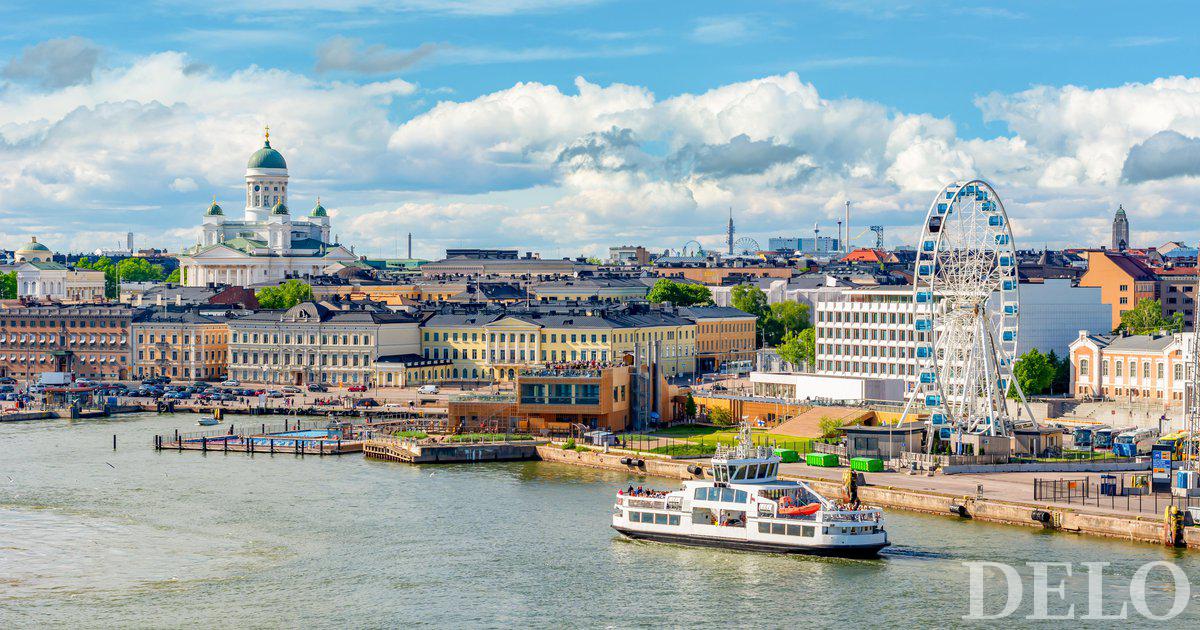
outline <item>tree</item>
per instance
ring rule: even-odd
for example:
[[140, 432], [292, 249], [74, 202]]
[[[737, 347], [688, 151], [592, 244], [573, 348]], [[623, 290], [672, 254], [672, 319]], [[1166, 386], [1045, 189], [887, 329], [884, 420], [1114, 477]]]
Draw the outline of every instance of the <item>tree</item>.
[[777, 342], [784, 336], [781, 327], [771, 318], [771, 311], [766, 294], [756, 286], [743, 284], [734, 287], [731, 292], [731, 304], [737, 308], [756, 317], [756, 331], [759, 346], [773, 341]]
[[1050, 395], [1057, 394], [1068, 393], [1070, 386], [1070, 378], [1071, 366], [1070, 359], [1066, 357], [1059, 358], [1052, 349], [1047, 356], [1048, 360], [1055, 366], [1055, 374], [1049, 390]]
[[[1014, 377], [1026, 396], [1039, 395], [1047, 391], [1054, 379], [1057, 366], [1052, 364], [1048, 356], [1034, 348], [1019, 357], [1013, 367]], [[1010, 388], [1008, 395], [1013, 399], [1017, 398], [1016, 388]]]
[[168, 275], [165, 281], [169, 283], [175, 283], [177, 284], [181, 282], [181, 268], [176, 268]]
[[1131, 334], [1149, 334], [1164, 330], [1171, 332], [1177, 332], [1182, 331], [1183, 323], [1183, 316], [1182, 312], [1176, 312], [1169, 319], [1163, 316], [1160, 300], [1148, 299], [1142, 299], [1131, 309], [1121, 313], [1121, 323], [1118, 329], [1123, 330]]
[[770, 318], [777, 322], [780, 330], [779, 336], [780, 340], [787, 332], [798, 333], [810, 326], [809, 310], [809, 305], [791, 301], [786, 301], [770, 305]]
[[843, 425], [843, 424], [840, 420], [826, 416], [822, 416], [819, 421], [819, 428], [822, 438], [830, 438], [837, 437], [839, 430]]
[[0, 273], [0, 299], [17, 299], [17, 288], [16, 271], [5, 273]]
[[587, 264], [599, 266], [605, 264], [599, 257], [591, 256], [586, 258]]
[[697, 405], [691, 392], [688, 392], [684, 406], [685, 415], [689, 418], [695, 418], [697, 411]]
[[302, 302], [312, 300], [313, 295], [311, 286], [298, 280], [293, 279], [285, 282], [275, 287], [265, 287], [256, 292], [256, 297], [261, 308], [271, 310], [279, 310], [288, 309]]
[[787, 332], [782, 341], [775, 349], [782, 360], [798, 368], [803, 365], [810, 370], [815, 362], [815, 329], [810, 327], [798, 332]]
[[687, 284], [681, 283], [665, 278], [660, 278], [653, 286], [647, 296], [648, 301], [655, 303], [670, 303], [676, 306], [687, 306], [711, 304], [712, 300], [711, 291], [706, 287], [702, 285]]
[[152, 264], [144, 258], [127, 258], [116, 264], [116, 277], [123, 282], [139, 282], [158, 281], [163, 278], [163, 266]]
[[729, 409], [724, 407], [714, 407], [708, 410], [708, 418], [711, 423], [719, 425], [728, 425], [732, 424], [732, 415]]

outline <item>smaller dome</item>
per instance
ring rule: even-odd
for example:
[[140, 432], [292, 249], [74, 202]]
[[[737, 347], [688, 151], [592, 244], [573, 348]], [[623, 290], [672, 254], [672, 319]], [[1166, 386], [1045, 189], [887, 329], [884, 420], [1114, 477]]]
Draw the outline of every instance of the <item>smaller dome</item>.
[[17, 251], [16, 254], [25, 253], [50, 252], [49, 248], [42, 244], [37, 242], [36, 237], [31, 237], [31, 242], [27, 244]]
[[310, 213], [310, 217], [326, 217], [327, 215], [326, 209], [322, 206], [318, 196], [317, 201], [315, 206]]
[[273, 215], [287, 215], [288, 211], [287, 207], [281, 202], [277, 202], [272, 208], [271, 213]]
[[214, 200], [208, 208], [207, 207], [206, 216], [222, 216], [223, 212], [222, 208]]

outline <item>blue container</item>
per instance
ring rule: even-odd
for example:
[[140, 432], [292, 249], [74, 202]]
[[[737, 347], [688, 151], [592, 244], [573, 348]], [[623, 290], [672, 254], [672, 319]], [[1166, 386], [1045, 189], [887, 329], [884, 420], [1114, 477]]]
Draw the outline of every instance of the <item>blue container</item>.
[[1007, 315], [1013, 315], [1017, 314], [1018, 310], [1018, 306], [1014, 304], [1004, 305], [1004, 313]]
[[916, 302], [921, 303], [925, 303], [932, 302], [933, 298], [931, 291], [921, 291], [916, 294]]
[[1005, 245], [1009, 243], [1009, 236], [1006, 234], [996, 234], [995, 237], [995, 242], [1000, 245]]
[[1008, 256], [1000, 256], [998, 262], [1000, 266], [1004, 267], [1008, 267], [1013, 265], [1013, 261], [1012, 257]]
[[915, 330], [920, 331], [928, 331], [932, 329], [932, 321], [927, 319], [920, 319], [915, 321]]
[[916, 349], [916, 353], [918, 358], [928, 358], [932, 356], [932, 347], [923, 346]]
[[1015, 331], [1004, 331], [1002, 337], [1004, 341], [1015, 341]]
[[923, 242], [922, 247], [923, 251], [930, 252], [934, 251], [936, 245], [935, 241], [928, 240]]
[[931, 384], [936, 381], [936, 377], [934, 373], [930, 372], [922, 372], [920, 375], [920, 382], [923, 383]]
[[931, 275], [933, 272], [933, 264], [921, 264], [918, 269], [918, 275]]
[[1004, 222], [1003, 217], [998, 215], [993, 215], [988, 217], [988, 224], [991, 226], [1003, 226]]
[[936, 206], [938, 214], [946, 214], [949, 208], [947, 203], [940, 203]]
[[940, 405], [941, 401], [940, 396], [934, 395], [926, 395], [925, 402], [926, 406], [936, 406]]
[[1017, 282], [1014, 280], [1005, 280], [1002, 284], [1004, 290], [1009, 291], [1017, 289]]
[[931, 416], [931, 423], [935, 425], [946, 424], [947, 420], [944, 414], [940, 413], [932, 413]]

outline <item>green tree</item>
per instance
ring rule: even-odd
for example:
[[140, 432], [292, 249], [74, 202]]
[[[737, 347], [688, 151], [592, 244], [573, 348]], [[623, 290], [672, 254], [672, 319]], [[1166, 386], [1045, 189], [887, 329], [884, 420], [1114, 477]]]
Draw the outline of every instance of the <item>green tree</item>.
[[1183, 316], [1182, 312], [1176, 312], [1169, 318], [1163, 316], [1160, 300], [1148, 299], [1142, 299], [1132, 308], [1122, 313], [1119, 329], [1132, 334], [1149, 334], [1164, 330], [1172, 332], [1182, 331], [1183, 321]]
[[587, 264], [600, 266], [604, 264], [604, 261], [597, 257], [593, 256], [586, 257]]
[[299, 280], [292, 279], [285, 282], [275, 287], [265, 287], [256, 292], [256, 296], [261, 308], [271, 310], [281, 310], [290, 308], [302, 302], [312, 300], [313, 295], [311, 286]]
[[1055, 374], [1049, 389], [1050, 394], [1059, 394], [1068, 393], [1070, 386], [1070, 378], [1071, 364], [1068, 357], [1058, 357], [1055, 351], [1051, 350], [1047, 355], [1048, 359], [1055, 368]]
[[785, 334], [780, 344], [776, 346], [776, 350], [782, 360], [798, 368], [805, 365], [810, 371], [815, 361], [815, 329], [810, 327], [798, 332], [789, 332]]
[[5, 273], [0, 273], [0, 299], [17, 299], [17, 288], [16, 271]]
[[832, 438], [837, 437], [839, 431], [843, 424], [839, 419], [833, 418], [826, 416], [822, 416], [819, 421], [819, 429], [822, 438]]
[[670, 303], [676, 306], [683, 306], [704, 305], [712, 303], [711, 291], [706, 286], [681, 283], [665, 278], [661, 278], [655, 282], [647, 296], [648, 301], [655, 303]]
[[731, 305], [756, 317], [756, 334], [759, 348], [765, 343], [778, 342], [783, 336], [782, 327], [773, 318], [766, 294], [756, 286], [743, 284], [734, 287], [731, 292]]
[[168, 275], [165, 281], [169, 283], [175, 283], [177, 284], [181, 282], [181, 268], [176, 268]]
[[697, 411], [697, 405], [691, 392], [688, 392], [684, 406], [685, 415], [689, 418], [695, 418]]
[[121, 282], [139, 282], [158, 281], [163, 278], [163, 266], [152, 264], [144, 258], [126, 258], [115, 265], [116, 275]]
[[800, 355], [803, 361], [812, 369], [815, 364], [815, 355], [816, 349], [815, 338], [816, 328], [809, 327], [801, 331], [797, 335]]
[[724, 407], [714, 407], [708, 410], [708, 420], [713, 424], [726, 426], [732, 424], [732, 415], [729, 409]]
[[780, 323], [783, 333], [791, 332], [798, 333], [810, 326], [809, 311], [809, 306], [798, 302], [786, 301], [770, 305], [770, 313], [772, 318]]
[[[1053, 382], [1057, 368], [1057, 366], [1051, 362], [1050, 358], [1034, 348], [1021, 355], [1014, 364], [1013, 369], [1014, 377], [1026, 396], [1037, 395], [1045, 393]], [[1017, 398], [1016, 388], [1010, 388], [1008, 394], [1010, 398]]]

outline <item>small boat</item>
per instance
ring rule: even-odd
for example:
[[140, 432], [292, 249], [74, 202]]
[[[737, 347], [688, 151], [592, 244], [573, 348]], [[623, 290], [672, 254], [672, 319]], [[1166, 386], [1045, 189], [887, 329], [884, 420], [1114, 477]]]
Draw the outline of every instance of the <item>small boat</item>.
[[870, 558], [889, 545], [881, 509], [847, 504], [829, 499], [804, 482], [778, 480], [777, 473], [781, 458], [766, 447], [753, 445], [748, 427], [744, 427], [734, 448], [719, 447], [712, 460], [713, 479], [685, 481], [682, 489], [674, 491], [618, 491], [611, 526], [624, 536], [632, 539], [688, 545], [720, 547], [759, 552]]
[[222, 420], [222, 414], [220, 409], [214, 409], [211, 417], [207, 418], [203, 418], [198, 421], [198, 425], [203, 426], [217, 426]]

